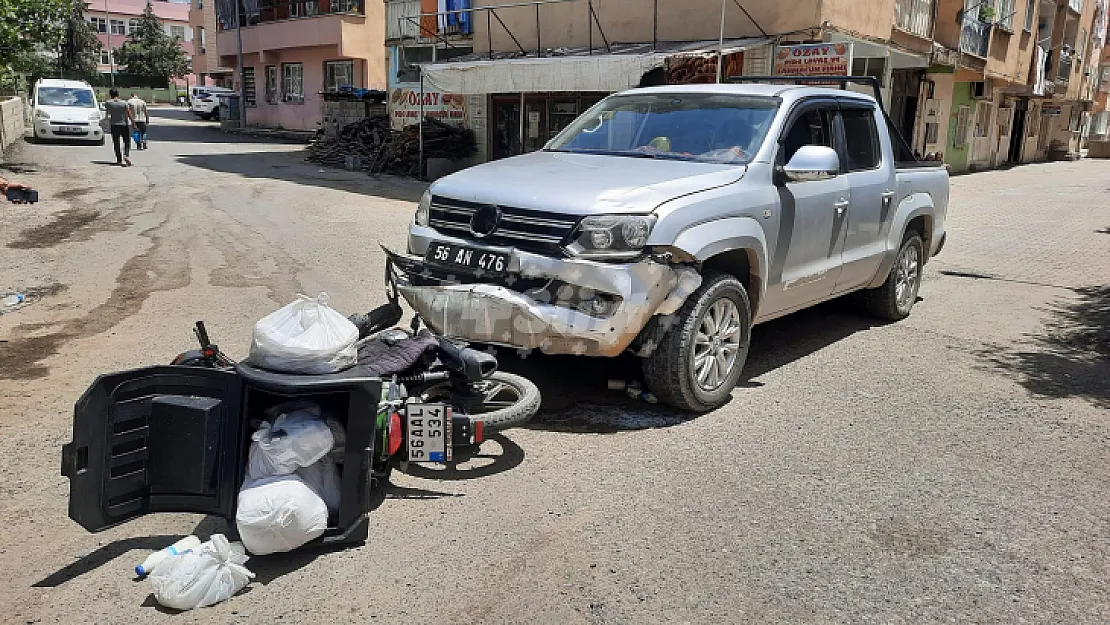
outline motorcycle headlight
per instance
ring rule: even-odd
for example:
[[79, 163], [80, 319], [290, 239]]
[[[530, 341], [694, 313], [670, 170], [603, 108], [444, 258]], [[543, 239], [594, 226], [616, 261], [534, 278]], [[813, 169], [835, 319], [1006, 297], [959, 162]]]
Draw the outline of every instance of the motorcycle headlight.
[[612, 216], [593, 216], [584, 218], [579, 224], [567, 249], [573, 255], [588, 258], [627, 258], [636, 256], [644, 248], [656, 220], [655, 215], [616, 215]]
[[36, 110], [35, 113], [36, 117], [42, 119], [50, 119], [50, 115], [45, 111], [40, 109], [41, 110]]
[[428, 226], [430, 218], [430, 209], [432, 198], [430, 190], [426, 190], [419, 201], [415, 216], [415, 224], [421, 226]]

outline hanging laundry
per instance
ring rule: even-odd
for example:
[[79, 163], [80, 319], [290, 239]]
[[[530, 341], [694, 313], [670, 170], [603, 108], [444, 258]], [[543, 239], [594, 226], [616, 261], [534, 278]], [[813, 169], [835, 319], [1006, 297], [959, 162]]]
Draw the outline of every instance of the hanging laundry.
[[437, 0], [421, 0], [420, 4], [421, 8], [420, 29], [419, 38], [434, 38], [437, 31], [437, 25], [436, 14], [438, 10], [438, 5]]

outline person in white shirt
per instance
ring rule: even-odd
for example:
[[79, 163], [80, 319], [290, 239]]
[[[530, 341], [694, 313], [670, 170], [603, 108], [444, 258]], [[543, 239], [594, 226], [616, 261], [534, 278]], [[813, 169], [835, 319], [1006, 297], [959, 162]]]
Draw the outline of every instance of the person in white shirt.
[[149, 120], [149, 115], [146, 102], [140, 98], [133, 92], [127, 103], [131, 110], [139, 136], [136, 142], [136, 149], [140, 149], [144, 150], [148, 148], [147, 141], [147, 131]]

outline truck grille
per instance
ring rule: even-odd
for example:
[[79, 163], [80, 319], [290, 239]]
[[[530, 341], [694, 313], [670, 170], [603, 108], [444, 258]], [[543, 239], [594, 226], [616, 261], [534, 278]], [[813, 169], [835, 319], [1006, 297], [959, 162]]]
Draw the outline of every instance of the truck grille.
[[[576, 218], [556, 213], [512, 207], [501, 206], [502, 217], [498, 228], [489, 236], [482, 238], [482, 242], [493, 245], [506, 246], [542, 254], [562, 254], [561, 245], [571, 233], [577, 222]], [[450, 236], [474, 240], [470, 225], [473, 214], [485, 204], [437, 196], [433, 196], [430, 211], [430, 225], [438, 231]]]

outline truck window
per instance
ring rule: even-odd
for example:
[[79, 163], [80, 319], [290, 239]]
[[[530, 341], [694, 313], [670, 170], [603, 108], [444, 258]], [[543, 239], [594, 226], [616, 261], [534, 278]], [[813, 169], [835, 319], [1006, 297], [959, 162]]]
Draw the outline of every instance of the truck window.
[[846, 148], [848, 167], [848, 171], [859, 171], [873, 169], [879, 166], [881, 159], [881, 155], [874, 112], [868, 109], [843, 109], [841, 113], [846, 141]]
[[781, 164], [785, 165], [801, 147], [808, 145], [816, 145], [834, 148], [832, 137], [832, 120], [835, 109], [827, 106], [827, 108], [812, 108], [802, 113], [794, 122], [788, 132], [784, 135], [783, 144], [783, 158]]

